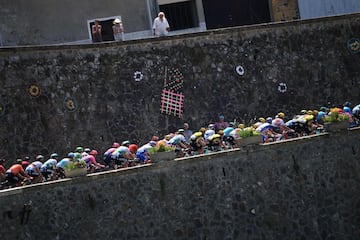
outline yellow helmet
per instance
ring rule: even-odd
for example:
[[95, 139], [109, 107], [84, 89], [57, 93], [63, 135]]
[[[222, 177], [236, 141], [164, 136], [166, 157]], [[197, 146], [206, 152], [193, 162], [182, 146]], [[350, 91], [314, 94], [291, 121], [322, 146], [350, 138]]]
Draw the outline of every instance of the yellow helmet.
[[201, 127], [203, 128], [200, 128], [199, 132], [205, 133], [206, 129], [207, 128]]
[[266, 122], [265, 118], [261, 117], [260, 116], [259, 120], [261, 123], [265, 123]]
[[285, 116], [286, 115], [282, 112], [280, 112], [276, 115], [280, 118], [284, 118]]
[[307, 113], [309, 115], [313, 115], [313, 111], [312, 110], [308, 110]]
[[239, 123], [238, 128], [243, 129], [245, 128], [245, 125], [244, 124], [240, 124]]

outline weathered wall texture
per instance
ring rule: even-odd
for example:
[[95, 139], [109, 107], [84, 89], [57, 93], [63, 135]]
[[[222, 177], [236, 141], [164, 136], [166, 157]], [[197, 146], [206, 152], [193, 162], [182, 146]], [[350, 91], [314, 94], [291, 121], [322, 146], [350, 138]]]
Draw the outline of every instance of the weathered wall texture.
[[304, 239], [321, 240], [329, 239], [344, 240], [357, 240], [360, 235], [360, 152], [358, 146], [360, 139], [360, 129], [330, 135], [326, 134], [294, 141], [278, 143], [185, 159], [132, 169], [115, 171], [100, 175], [95, 175], [54, 183], [0, 192], [0, 233], [3, 239], [127, 239], [181, 239], [185, 240], [198, 239], [218, 240], [223, 239], [237, 239], [300, 240]]
[[[196, 130], [212, 121], [216, 121], [218, 113], [223, 113], [228, 121], [235, 119], [247, 122], [256, 117], [274, 116], [278, 111], [284, 111], [289, 117], [304, 108], [316, 109], [327, 104], [341, 104], [348, 100], [355, 104], [359, 103], [360, 67], [359, 46], [360, 14], [320, 19], [226, 29], [160, 39], [131, 41], [124, 43], [107, 43], [73, 46], [56, 46], [4, 48], [0, 52], [0, 76], [2, 87], [0, 91], [0, 140], [1, 144], [0, 155], [11, 159], [26, 154], [46, 154], [56, 151], [62, 153], [73, 150], [77, 145], [85, 145], [103, 151], [115, 140], [121, 141], [126, 139], [148, 141], [153, 133], [166, 134], [182, 126], [183, 121], [188, 121], [191, 127]], [[170, 112], [161, 105], [161, 96], [166, 79], [166, 89], [171, 89], [184, 96], [172, 99], [182, 112], [181, 119], [178, 112], [170, 116], [159, 111]]]

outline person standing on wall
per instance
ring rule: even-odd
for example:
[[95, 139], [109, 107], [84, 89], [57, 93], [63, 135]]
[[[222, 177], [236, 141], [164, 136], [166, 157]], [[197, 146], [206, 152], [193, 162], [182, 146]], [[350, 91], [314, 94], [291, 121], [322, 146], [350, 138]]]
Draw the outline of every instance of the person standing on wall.
[[170, 31], [170, 27], [168, 22], [166, 18], [165, 19], [165, 15], [163, 12], [159, 12], [158, 17], [157, 16], [154, 20], [153, 27], [153, 35], [158, 37], [162, 37], [167, 36], [169, 31]]
[[95, 24], [93, 25], [92, 26], [92, 38], [93, 36], [92, 41], [95, 42], [102, 42], [102, 28], [100, 24], [100, 21], [99, 20], [95, 20]]
[[117, 18], [113, 22], [113, 27], [112, 25], [114, 40], [117, 41], [122, 41], [124, 40], [123, 36], [124, 30], [121, 20]]

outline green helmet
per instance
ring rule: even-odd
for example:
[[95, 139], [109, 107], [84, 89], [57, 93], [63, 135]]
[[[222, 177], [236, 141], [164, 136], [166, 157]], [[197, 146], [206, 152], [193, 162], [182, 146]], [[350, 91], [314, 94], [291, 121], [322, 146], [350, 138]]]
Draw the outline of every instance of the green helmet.
[[76, 147], [75, 153], [76, 152], [82, 153], [83, 151], [83, 147], [79, 146], [80, 147]]

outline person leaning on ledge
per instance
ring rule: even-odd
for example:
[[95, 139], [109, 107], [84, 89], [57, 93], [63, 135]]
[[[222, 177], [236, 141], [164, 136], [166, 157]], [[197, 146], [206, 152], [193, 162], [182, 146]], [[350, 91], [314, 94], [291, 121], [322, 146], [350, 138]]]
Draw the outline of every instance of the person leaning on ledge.
[[153, 35], [158, 37], [162, 37], [167, 36], [169, 31], [170, 31], [170, 27], [168, 22], [166, 18], [165, 19], [165, 15], [163, 12], [159, 12], [158, 17], [157, 16], [154, 20], [153, 27]]

